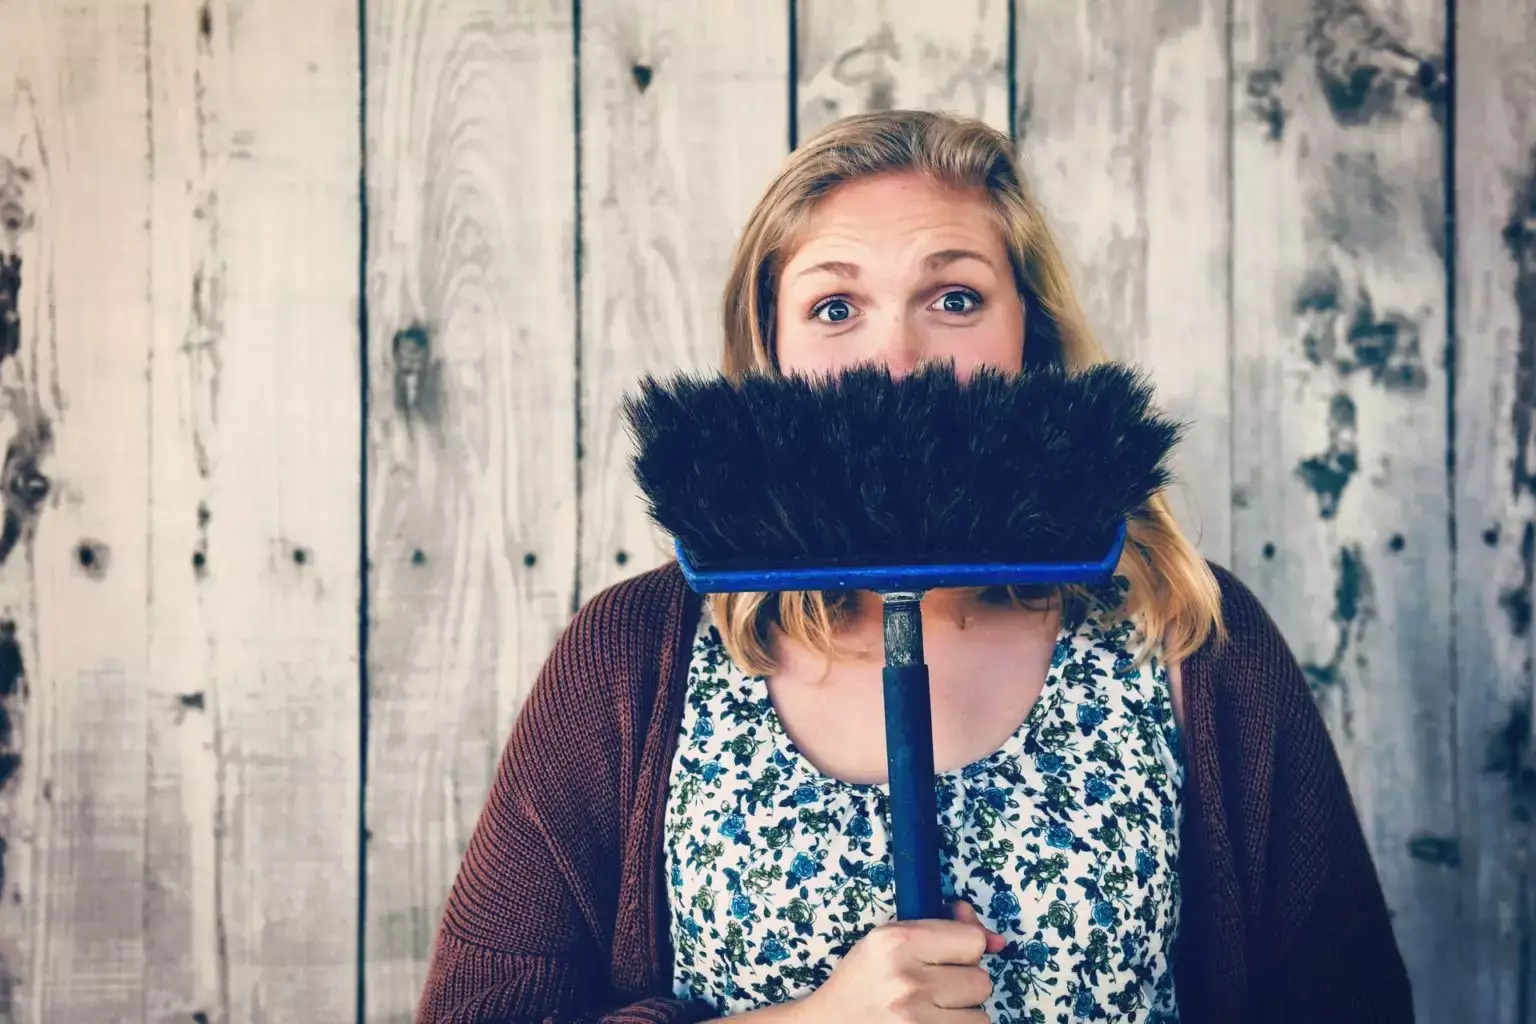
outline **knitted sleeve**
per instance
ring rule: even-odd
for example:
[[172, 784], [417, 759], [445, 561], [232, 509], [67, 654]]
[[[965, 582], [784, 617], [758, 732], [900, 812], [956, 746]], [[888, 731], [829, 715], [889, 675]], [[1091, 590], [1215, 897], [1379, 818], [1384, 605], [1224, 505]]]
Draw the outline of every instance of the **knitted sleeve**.
[[1275, 624], [1252, 593], [1229, 576], [1222, 581], [1232, 642], [1223, 670], [1231, 687], [1228, 720], [1236, 726], [1243, 763], [1234, 767], [1241, 805], [1236, 831], [1249, 886], [1251, 934], [1260, 942], [1251, 965], [1256, 1003], [1264, 1021], [1356, 1022], [1405, 1022], [1414, 1020], [1410, 987], [1377, 874], [1342, 767], [1300, 666]]
[[709, 1009], [662, 996], [626, 999], [615, 993], [612, 977], [614, 923], [620, 898], [627, 805], [640, 730], [625, 699], [625, 674], [636, 671], [634, 615], [634, 586], [600, 595], [577, 615], [562, 635], [519, 714], [452, 887], [436, 935], [417, 1020], [419, 1024], [655, 1024], [703, 1020]]

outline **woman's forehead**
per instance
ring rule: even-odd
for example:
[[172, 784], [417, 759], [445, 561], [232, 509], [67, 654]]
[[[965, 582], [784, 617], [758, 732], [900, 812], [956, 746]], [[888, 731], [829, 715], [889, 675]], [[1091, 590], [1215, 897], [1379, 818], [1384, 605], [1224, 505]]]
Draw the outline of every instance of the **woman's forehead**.
[[836, 273], [873, 255], [885, 258], [900, 256], [931, 270], [934, 264], [953, 263], [959, 254], [972, 253], [984, 257], [986, 262], [996, 262], [1004, 251], [1004, 241], [984, 191], [961, 190], [942, 186], [916, 175], [899, 178], [885, 175], [848, 182], [822, 199], [804, 220], [786, 246], [785, 273], [794, 274], [821, 263]]

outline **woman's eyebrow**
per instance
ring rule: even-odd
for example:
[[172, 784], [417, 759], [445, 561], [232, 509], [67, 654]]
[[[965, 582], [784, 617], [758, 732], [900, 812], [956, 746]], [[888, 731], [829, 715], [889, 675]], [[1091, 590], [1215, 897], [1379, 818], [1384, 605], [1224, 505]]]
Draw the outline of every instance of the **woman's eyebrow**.
[[[936, 251], [924, 257], [920, 264], [924, 273], [932, 273], [958, 261], [969, 259], [976, 260], [996, 270], [992, 260], [978, 251], [962, 249], [946, 249]], [[830, 273], [843, 278], [856, 279], [860, 276], [860, 268], [857, 264], [845, 261], [830, 260], [817, 263], [799, 271], [793, 276], [797, 278], [821, 272]]]
[[922, 269], [926, 272], [934, 272], [956, 262], [967, 259], [972, 259], [983, 263], [995, 270], [990, 259], [980, 252], [962, 249], [945, 249], [934, 252], [923, 258], [922, 263]]
[[840, 277], [851, 279], [857, 279], [861, 273], [858, 265], [850, 262], [842, 261], [823, 261], [798, 271], [794, 276], [797, 278], [820, 272], [828, 272]]

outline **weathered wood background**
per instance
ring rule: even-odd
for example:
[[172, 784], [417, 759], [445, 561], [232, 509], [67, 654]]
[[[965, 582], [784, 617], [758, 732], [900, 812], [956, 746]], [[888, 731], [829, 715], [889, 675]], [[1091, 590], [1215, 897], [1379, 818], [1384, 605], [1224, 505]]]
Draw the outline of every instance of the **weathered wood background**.
[[1180, 461], [1179, 510], [1208, 556], [1235, 568], [1268, 604], [1312, 678], [1365, 820], [1425, 1021], [1536, 1024], [1536, 762], [1532, 723], [1536, 538], [1536, 0], [1047, 0], [914, 2], [644, 0], [0, 0], [0, 1021], [408, 1021], [440, 908], [514, 714], [555, 636], [582, 600], [664, 557], [630, 489], [616, 400], [642, 370], [711, 364], [718, 356], [718, 295], [735, 230], [793, 141], [844, 112], [894, 105], [960, 109], [1013, 132], [1071, 252], [1091, 315], [1114, 353], [1149, 364], [1172, 411], [1197, 423]]

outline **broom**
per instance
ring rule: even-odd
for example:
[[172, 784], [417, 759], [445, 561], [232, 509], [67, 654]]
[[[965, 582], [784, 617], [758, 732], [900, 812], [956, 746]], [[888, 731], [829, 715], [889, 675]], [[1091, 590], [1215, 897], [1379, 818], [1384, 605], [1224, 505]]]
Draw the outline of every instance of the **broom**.
[[1126, 540], [1126, 524], [1168, 480], [1165, 460], [1181, 428], [1153, 411], [1150, 386], [1139, 373], [1121, 364], [1102, 364], [1075, 374], [1050, 365], [1011, 373], [986, 366], [962, 383], [950, 362], [931, 363], [898, 380], [872, 362], [817, 376], [749, 373], [739, 378], [682, 372], [664, 380], [648, 375], [622, 405], [635, 448], [631, 466], [653, 522], [673, 536], [679, 568], [696, 593], [867, 589], [882, 597], [884, 650], [883, 693], [897, 919], [943, 918], [929, 682], [922, 644], [921, 599], [929, 589], [966, 586], [1104, 584], [1111, 579]]

